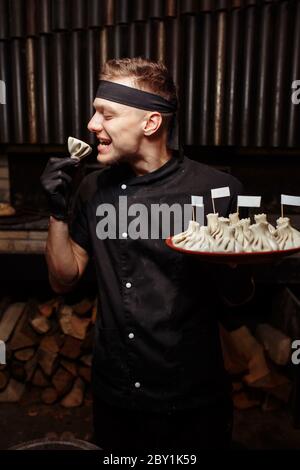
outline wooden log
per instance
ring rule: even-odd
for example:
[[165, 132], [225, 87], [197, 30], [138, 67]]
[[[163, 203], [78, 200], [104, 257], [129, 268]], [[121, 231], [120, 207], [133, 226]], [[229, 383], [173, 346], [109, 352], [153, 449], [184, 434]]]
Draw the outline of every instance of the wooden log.
[[8, 370], [3, 370], [1, 371], [0, 372], [0, 391], [4, 390], [6, 387], [8, 383], [9, 379], [9, 375]]
[[234, 382], [236, 381], [232, 382], [232, 388], [233, 392], [238, 392], [242, 390], [243, 389], [243, 385], [242, 382]]
[[274, 370], [272, 370], [268, 380], [262, 387], [263, 390], [287, 404], [290, 399], [292, 391], [292, 384], [290, 380], [285, 376]]
[[41, 315], [42, 315], [47, 318], [51, 317], [52, 315], [56, 310], [61, 302], [61, 298], [59, 297], [55, 298], [54, 298], [48, 301], [38, 305], [38, 309]]
[[26, 348], [22, 349], [15, 351], [14, 356], [16, 359], [22, 362], [26, 362], [30, 360], [34, 355], [35, 353], [35, 349], [33, 348]]
[[0, 393], [0, 403], [17, 402], [20, 400], [24, 392], [25, 388], [25, 384], [16, 381], [15, 379], [11, 378], [8, 384], [5, 389], [1, 392]]
[[91, 321], [91, 318], [80, 318], [73, 314], [73, 310], [71, 306], [64, 305], [59, 312], [59, 320], [60, 326], [64, 334], [71, 336], [75, 338], [83, 340], [86, 335], [87, 329]]
[[30, 312], [30, 307], [26, 307], [24, 313], [15, 330], [9, 342], [9, 346], [12, 351], [15, 351], [21, 349], [33, 347], [39, 343], [39, 339], [38, 335], [34, 332], [30, 326], [28, 321]]
[[25, 382], [26, 380], [26, 371], [24, 365], [24, 363], [14, 360], [10, 363], [10, 368], [11, 376], [16, 380], [19, 382]]
[[38, 306], [38, 307], [40, 314], [47, 318], [51, 317], [51, 316], [53, 313], [54, 309], [53, 304], [46, 303]]
[[87, 354], [85, 355], [84, 355], [80, 357], [80, 361], [85, 365], [89, 367], [93, 366], [92, 365], [92, 354]]
[[234, 406], [236, 409], [243, 410], [259, 406], [261, 401], [255, 398], [250, 398], [246, 392], [244, 391], [240, 391], [242, 392], [235, 393], [233, 396], [233, 400]]
[[49, 387], [50, 383], [47, 377], [44, 373], [40, 367], [38, 367], [34, 373], [31, 382], [32, 384], [38, 387], [40, 387], [44, 388]]
[[70, 361], [66, 359], [61, 359], [60, 361], [60, 365], [69, 372], [75, 377], [77, 377], [77, 368], [75, 362]]
[[92, 310], [94, 303], [94, 301], [87, 298], [86, 298], [71, 306], [74, 313], [80, 316], [86, 315]]
[[25, 303], [18, 302], [20, 303], [15, 303], [10, 305], [5, 311], [2, 318], [0, 325], [0, 340], [7, 342], [24, 312], [25, 307]]
[[51, 328], [51, 324], [49, 320], [44, 316], [40, 314], [36, 314], [35, 317], [30, 320], [30, 323], [33, 329], [39, 334], [46, 334]]
[[253, 336], [247, 327], [243, 326], [229, 333], [233, 346], [242, 359], [247, 360], [248, 372], [242, 379], [249, 385], [253, 385], [258, 386], [259, 381], [264, 381], [270, 373], [270, 370], [267, 364], [263, 348]]
[[83, 340], [86, 336], [88, 328], [91, 323], [91, 319], [89, 318], [80, 318], [74, 315], [71, 318], [72, 333], [71, 336]]
[[52, 378], [52, 383], [57, 391], [58, 392], [58, 396], [63, 396], [68, 393], [71, 389], [74, 381], [74, 376], [69, 372], [63, 368], [60, 367], [56, 372]]
[[[58, 315], [59, 315], [59, 320], [60, 326], [64, 334], [68, 336], [71, 331], [72, 334], [71, 319], [73, 314], [73, 310], [71, 306], [67, 305], [61, 305]], [[74, 336], [72, 335], [70, 335], [70, 336]]]
[[5, 216], [10, 216], [15, 215], [16, 211], [15, 210], [11, 205], [12, 204], [6, 203], [1, 203], [0, 201], [0, 217]]
[[42, 348], [38, 348], [38, 363], [41, 368], [46, 375], [50, 376], [54, 373], [56, 368], [57, 368], [58, 362], [58, 354]]
[[85, 339], [82, 342], [81, 349], [84, 354], [90, 354], [93, 349], [94, 339], [95, 334], [94, 333], [94, 326], [92, 326], [92, 327], [88, 329]]
[[40, 348], [47, 350], [50, 352], [54, 353], [58, 353], [63, 343], [64, 339], [62, 335], [58, 334], [53, 334], [55, 335], [48, 335], [43, 337], [40, 343]]
[[222, 348], [225, 370], [231, 375], [239, 375], [246, 372], [248, 368], [247, 360], [240, 355], [237, 350], [233, 343], [232, 339], [229, 332], [220, 324], [220, 333]]
[[78, 358], [81, 354], [81, 341], [72, 337], [68, 335], [66, 335], [65, 340], [63, 346], [60, 351], [60, 354], [65, 357], [73, 360]]
[[285, 365], [289, 362], [292, 350], [291, 347], [292, 340], [286, 335], [279, 330], [268, 324], [259, 324], [257, 327], [255, 336], [260, 342], [264, 347], [268, 355], [273, 362], [278, 365]]
[[38, 353], [36, 352], [34, 356], [29, 360], [25, 363], [26, 379], [27, 383], [28, 382], [31, 380], [36, 369], [38, 364]]
[[49, 405], [55, 403], [58, 399], [58, 395], [57, 390], [53, 387], [49, 387], [45, 389], [44, 389], [41, 394], [41, 401], [44, 403]]
[[83, 366], [79, 366], [78, 369], [78, 373], [79, 377], [81, 377], [86, 383], [90, 384], [91, 382], [91, 368], [89, 367]]
[[38, 362], [41, 368], [46, 375], [51, 376], [55, 371], [58, 365], [59, 360], [58, 353], [64, 339], [58, 334], [54, 334], [56, 335], [44, 336], [42, 339], [38, 351]]
[[81, 378], [77, 378], [75, 381], [71, 391], [65, 396], [61, 402], [62, 403], [60, 404], [66, 408], [72, 408], [77, 407], [82, 405], [84, 398], [84, 394], [85, 386], [83, 381]]

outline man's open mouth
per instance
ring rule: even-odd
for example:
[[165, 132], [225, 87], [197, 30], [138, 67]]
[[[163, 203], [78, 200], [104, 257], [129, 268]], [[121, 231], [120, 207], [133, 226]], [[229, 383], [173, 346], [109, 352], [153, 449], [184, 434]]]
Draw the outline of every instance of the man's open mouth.
[[103, 145], [110, 145], [111, 141], [112, 140], [106, 139], [99, 139], [100, 144]]
[[100, 153], [104, 154], [109, 152], [110, 148], [110, 146], [112, 142], [110, 139], [97, 139], [99, 140], [99, 144], [97, 148], [99, 152]]

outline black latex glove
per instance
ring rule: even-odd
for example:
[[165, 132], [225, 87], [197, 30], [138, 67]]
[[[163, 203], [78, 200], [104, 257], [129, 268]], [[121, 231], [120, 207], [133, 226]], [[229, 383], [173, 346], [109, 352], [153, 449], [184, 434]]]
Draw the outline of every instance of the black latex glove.
[[51, 215], [58, 220], [67, 221], [68, 217], [68, 205], [72, 188], [71, 186], [72, 178], [71, 174], [74, 173], [73, 168], [79, 163], [79, 159], [72, 158], [68, 157], [64, 158], [57, 158], [53, 157], [50, 158], [42, 175], [40, 180], [42, 185], [48, 196], [49, 200]]

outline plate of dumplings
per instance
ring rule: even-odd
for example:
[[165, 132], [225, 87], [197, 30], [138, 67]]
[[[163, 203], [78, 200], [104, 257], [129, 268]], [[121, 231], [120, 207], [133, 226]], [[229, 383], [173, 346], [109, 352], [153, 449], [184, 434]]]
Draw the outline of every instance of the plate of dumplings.
[[292, 226], [289, 217], [279, 217], [275, 228], [268, 221], [265, 213], [254, 215], [255, 223], [251, 225], [251, 218], [240, 219], [238, 213], [229, 214], [229, 218], [219, 217], [218, 213], [207, 214], [207, 226], [201, 226], [197, 221], [190, 221], [187, 230], [166, 239], [166, 245], [177, 251], [199, 257], [204, 261], [210, 261], [220, 263], [230, 263], [243, 264], [267, 262], [271, 262], [282, 257], [296, 253], [300, 251], [300, 232]]

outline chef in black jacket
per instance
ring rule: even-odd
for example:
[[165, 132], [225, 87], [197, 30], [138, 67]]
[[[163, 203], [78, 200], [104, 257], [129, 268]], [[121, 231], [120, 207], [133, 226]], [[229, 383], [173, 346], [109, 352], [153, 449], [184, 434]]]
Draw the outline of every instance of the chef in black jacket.
[[[230, 446], [232, 423], [232, 406], [229, 380], [224, 369], [218, 323], [221, 309], [237, 312], [253, 295], [253, 284], [250, 276], [238, 267], [199, 262], [196, 258], [176, 252], [167, 247], [161, 232], [159, 237], [150, 237], [154, 222], [150, 212], [154, 204], [169, 207], [176, 204], [183, 208], [191, 202], [191, 195], [203, 196], [205, 214], [212, 212], [211, 189], [228, 186], [231, 197], [218, 199], [217, 209], [220, 217], [236, 211], [236, 197], [243, 191], [240, 182], [233, 177], [187, 158], [181, 150], [171, 149], [175, 134], [177, 102], [174, 84], [164, 65], [138, 58], [113, 60], [105, 64], [94, 103], [95, 113], [87, 126], [99, 141], [97, 159], [103, 167], [86, 176], [80, 186], [70, 222], [68, 215], [71, 178], [69, 168], [79, 163], [69, 158], [50, 159], [41, 179], [50, 199], [51, 211], [46, 255], [50, 282], [54, 290], [61, 293], [71, 290], [81, 277], [90, 257], [95, 264], [99, 297], [93, 360], [94, 423], [96, 444], [108, 451], [121, 450], [198, 450], [212, 448], [226, 448]], [[135, 219], [129, 209], [124, 221], [124, 200], [128, 209], [142, 204], [144, 210], [139, 237], [131, 235], [130, 225]], [[170, 235], [174, 230], [174, 221], [170, 216]]]

